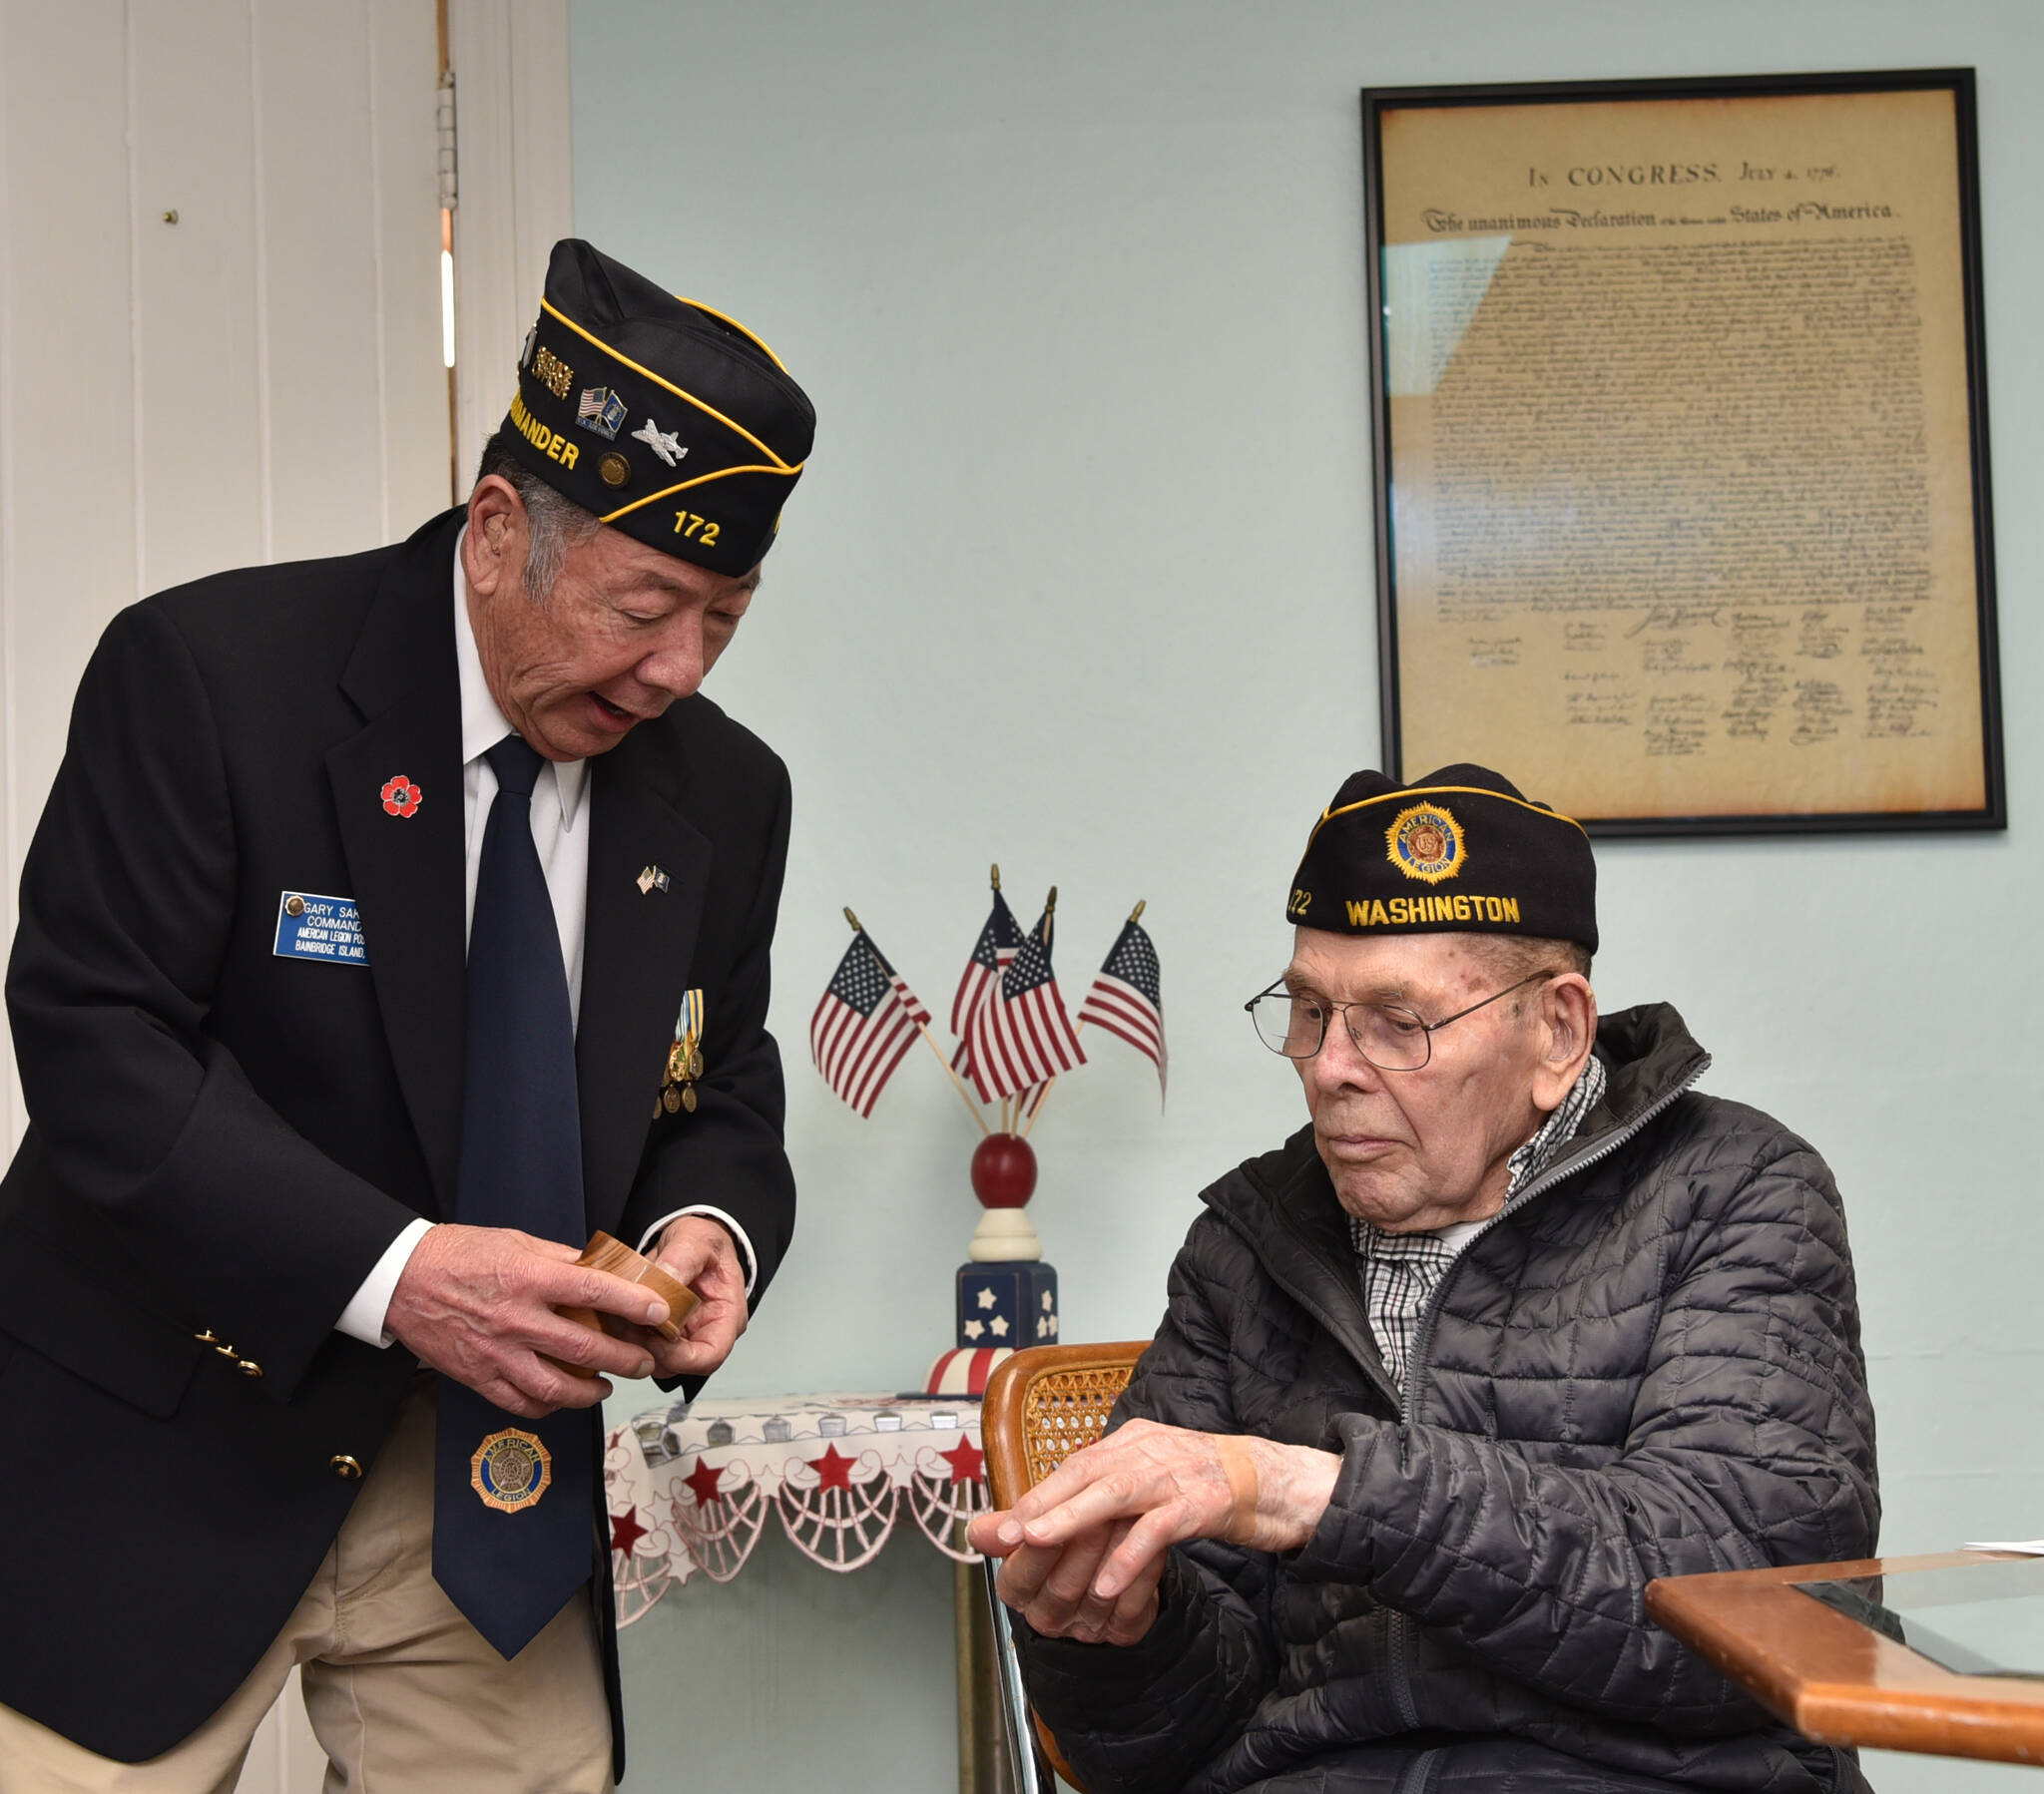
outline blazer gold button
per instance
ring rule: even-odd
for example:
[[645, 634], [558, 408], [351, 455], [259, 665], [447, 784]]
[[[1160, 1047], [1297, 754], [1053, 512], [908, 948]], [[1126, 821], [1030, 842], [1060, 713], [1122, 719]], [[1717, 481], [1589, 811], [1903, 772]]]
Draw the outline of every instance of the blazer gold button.
[[209, 1328], [194, 1334], [195, 1340], [202, 1344], [215, 1345], [221, 1343], [219, 1336]]
[[224, 1341], [216, 1344], [215, 1349], [218, 1355], [232, 1359], [239, 1357], [236, 1348], [231, 1344]]
[[261, 1366], [254, 1360], [243, 1359], [239, 1363], [239, 1369], [246, 1375], [252, 1378], [260, 1378], [263, 1374]]
[[359, 1480], [363, 1474], [362, 1467], [354, 1457], [342, 1454], [333, 1456], [329, 1461], [329, 1469], [334, 1476], [343, 1480]]

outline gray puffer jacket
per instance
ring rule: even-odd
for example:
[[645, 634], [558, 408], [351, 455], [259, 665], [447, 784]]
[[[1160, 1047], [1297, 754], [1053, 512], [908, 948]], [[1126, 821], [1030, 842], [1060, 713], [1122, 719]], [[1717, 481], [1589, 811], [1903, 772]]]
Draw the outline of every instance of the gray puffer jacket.
[[1765, 1114], [1690, 1091], [1710, 1061], [1665, 1004], [1604, 1017], [1596, 1044], [1610, 1084], [1570, 1146], [1464, 1248], [1420, 1320], [1403, 1406], [1371, 1336], [1346, 1223], [1307, 1130], [1216, 1183], [1172, 1270], [1167, 1317], [1115, 1415], [1340, 1451], [1344, 1461], [1326, 1517], [1304, 1550], [1275, 1557], [1204, 1542], [1173, 1550], [1159, 1621], [1135, 1647], [1085, 1645], [1021, 1633], [1031, 1697], [1092, 1794], [1480, 1786], [1795, 1791], [1865, 1788], [1852, 1758], [1798, 1738], [1645, 1616], [1642, 1591], [1653, 1576], [1871, 1556], [1878, 1520], [1873, 1438], [1843, 1214], [1829, 1171], [1813, 1149]]

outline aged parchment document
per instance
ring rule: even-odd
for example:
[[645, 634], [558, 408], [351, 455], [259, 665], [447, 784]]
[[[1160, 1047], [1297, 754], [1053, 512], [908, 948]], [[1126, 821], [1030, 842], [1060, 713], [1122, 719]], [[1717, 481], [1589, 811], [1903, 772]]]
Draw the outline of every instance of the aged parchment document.
[[1986, 804], [1954, 96], [1950, 90], [1392, 109], [1382, 115], [1383, 286], [1402, 764], [1408, 778], [1455, 759], [1496, 765], [1530, 793], [1586, 819], [1973, 809]]

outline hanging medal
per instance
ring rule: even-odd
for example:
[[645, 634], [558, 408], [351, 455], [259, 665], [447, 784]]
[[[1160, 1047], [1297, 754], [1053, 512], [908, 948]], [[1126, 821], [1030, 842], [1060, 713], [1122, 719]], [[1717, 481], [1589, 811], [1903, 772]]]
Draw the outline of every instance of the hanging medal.
[[704, 1074], [705, 1064], [701, 1048], [704, 1026], [704, 993], [698, 989], [686, 992], [677, 1020], [673, 1043], [665, 1066], [663, 1086], [656, 1108], [656, 1116], [684, 1111], [693, 1114], [699, 1105], [695, 1084]]

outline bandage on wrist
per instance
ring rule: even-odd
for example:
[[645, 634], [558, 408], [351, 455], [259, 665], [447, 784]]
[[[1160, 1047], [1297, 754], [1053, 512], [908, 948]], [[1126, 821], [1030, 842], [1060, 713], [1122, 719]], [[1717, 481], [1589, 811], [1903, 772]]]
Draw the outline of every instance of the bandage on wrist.
[[1232, 1505], [1224, 1536], [1227, 1542], [1240, 1545], [1252, 1544], [1255, 1535], [1260, 1488], [1260, 1479], [1250, 1441], [1239, 1435], [1216, 1435], [1216, 1443], [1220, 1460], [1231, 1489]]

